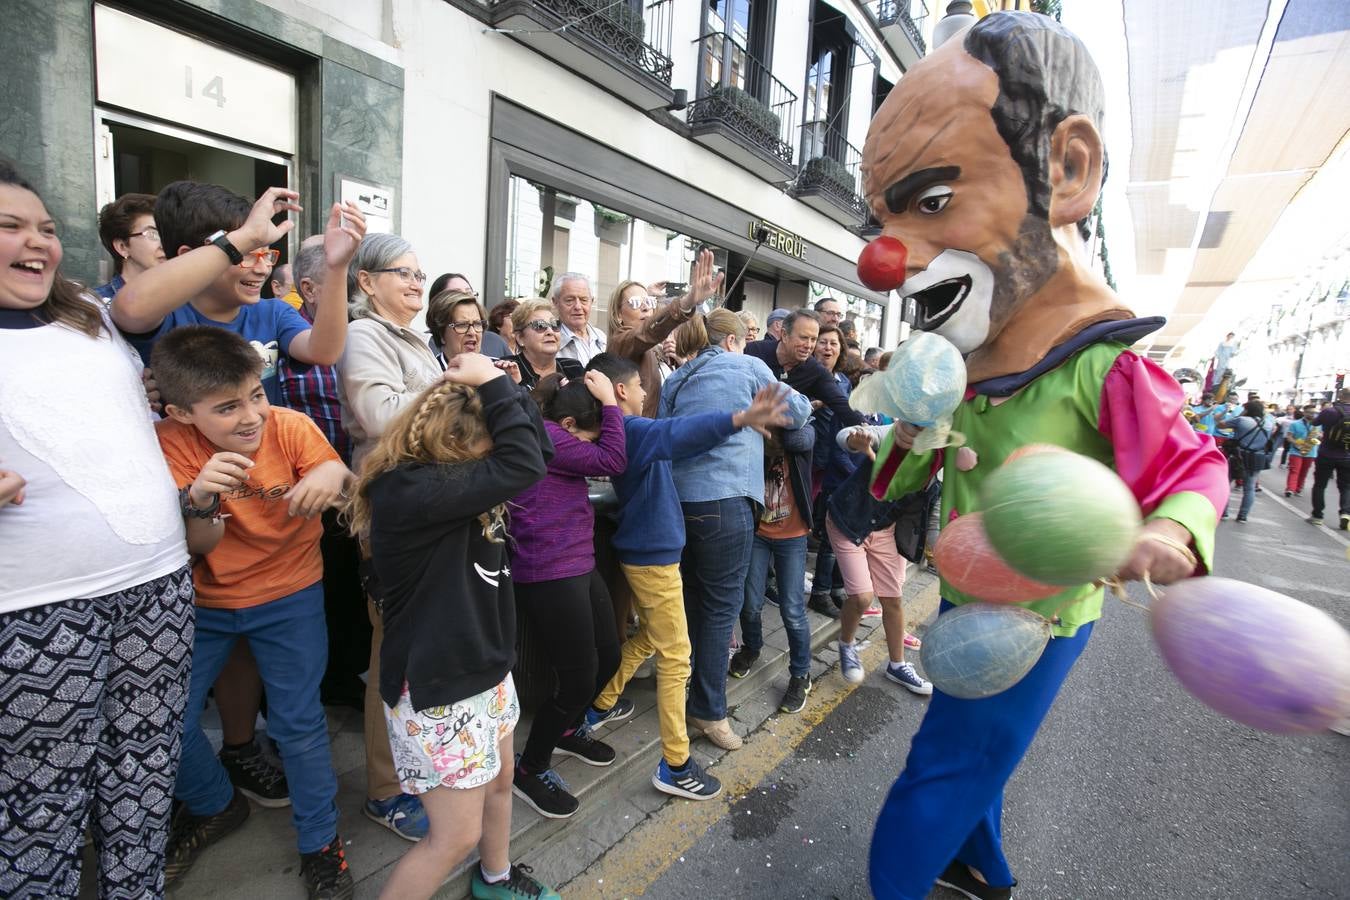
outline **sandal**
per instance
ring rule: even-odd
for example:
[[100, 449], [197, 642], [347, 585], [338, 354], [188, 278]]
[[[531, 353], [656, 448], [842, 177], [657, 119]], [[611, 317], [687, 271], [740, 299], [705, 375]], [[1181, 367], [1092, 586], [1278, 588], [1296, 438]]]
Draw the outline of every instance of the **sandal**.
[[921, 648], [922, 644], [921, 640], [913, 634], [906, 632], [903, 639], [904, 648], [912, 650], [918, 650]]

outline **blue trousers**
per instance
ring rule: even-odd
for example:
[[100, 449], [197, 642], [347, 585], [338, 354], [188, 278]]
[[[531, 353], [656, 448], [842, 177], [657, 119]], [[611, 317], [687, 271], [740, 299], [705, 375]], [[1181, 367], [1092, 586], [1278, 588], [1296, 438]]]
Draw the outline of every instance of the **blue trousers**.
[[291, 795], [293, 821], [301, 854], [320, 850], [337, 835], [337, 780], [332, 764], [326, 719], [318, 691], [327, 663], [327, 639], [322, 582], [290, 595], [255, 607], [233, 610], [198, 607], [188, 701], [184, 721], [182, 757], [175, 792], [193, 815], [211, 815], [226, 809], [233, 795], [233, 786], [201, 728], [200, 719], [207, 692], [217, 679], [237, 639], [247, 639], [265, 688], [268, 705], [268, 734], [277, 741]]
[[[870, 886], [877, 900], [924, 900], [936, 879], [954, 859], [979, 871], [991, 886], [1002, 887], [1016, 884], [1000, 844], [1003, 789], [1025, 754], [1068, 673], [1087, 644], [1093, 623], [1081, 626], [1073, 638], [1051, 638], [1040, 660], [1020, 682], [1000, 694], [980, 700], [962, 700], [935, 690], [923, 721], [913, 739], [905, 766], [884, 803], [875, 826], [869, 857]], [[944, 600], [941, 611], [951, 608]]]
[[682, 503], [687, 537], [681, 564], [687, 620], [692, 650], [692, 674], [686, 707], [687, 715], [715, 722], [726, 717], [726, 684], [730, 643], [737, 618], [744, 603], [745, 582], [756, 524], [754, 503], [744, 496], [713, 501]]
[[765, 602], [765, 585], [771, 560], [778, 578], [779, 609], [787, 633], [789, 645], [789, 671], [792, 676], [806, 676], [810, 671], [811, 635], [806, 612], [804, 581], [807, 540], [805, 535], [796, 538], [772, 539], [756, 534], [753, 541], [749, 566], [745, 583], [744, 606], [740, 614], [740, 623], [745, 647], [756, 654], [763, 648], [762, 609]]

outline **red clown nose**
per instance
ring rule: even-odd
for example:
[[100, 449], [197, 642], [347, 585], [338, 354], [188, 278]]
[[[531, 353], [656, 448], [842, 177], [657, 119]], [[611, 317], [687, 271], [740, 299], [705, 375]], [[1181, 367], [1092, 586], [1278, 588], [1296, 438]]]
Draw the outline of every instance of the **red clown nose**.
[[879, 292], [887, 292], [900, 287], [906, 278], [907, 249], [901, 241], [891, 236], [881, 236], [868, 243], [860, 255], [857, 267], [860, 279], [868, 287]]

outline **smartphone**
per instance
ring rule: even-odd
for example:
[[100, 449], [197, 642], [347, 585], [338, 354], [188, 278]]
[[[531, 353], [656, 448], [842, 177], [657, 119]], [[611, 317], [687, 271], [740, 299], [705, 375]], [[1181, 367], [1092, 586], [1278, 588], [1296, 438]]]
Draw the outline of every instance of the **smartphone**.
[[665, 297], [670, 298], [677, 298], [682, 296], [688, 291], [688, 283], [674, 282], [666, 282]]

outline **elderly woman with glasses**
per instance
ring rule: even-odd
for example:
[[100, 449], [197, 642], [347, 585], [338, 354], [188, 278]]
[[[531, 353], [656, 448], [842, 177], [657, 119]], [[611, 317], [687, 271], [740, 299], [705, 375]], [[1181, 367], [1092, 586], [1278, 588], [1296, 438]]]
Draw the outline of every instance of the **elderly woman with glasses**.
[[[343, 423], [353, 441], [352, 469], [357, 471], [390, 422], [428, 387], [442, 378], [442, 365], [424, 333], [412, 326], [423, 305], [423, 287], [427, 279], [409, 242], [396, 234], [367, 234], [347, 268], [351, 318], [344, 353], [338, 364], [338, 391]], [[427, 820], [418, 796], [402, 792], [394, 766], [379, 691], [379, 658], [383, 637], [382, 620], [372, 605], [368, 604], [373, 630], [364, 714], [367, 786], [366, 815], [408, 840], [418, 840], [427, 833]]]
[[461, 353], [481, 353], [483, 336], [487, 327], [486, 313], [475, 293], [461, 290], [444, 290], [432, 297], [427, 308], [426, 323], [431, 335], [432, 346], [437, 349], [441, 363]]
[[510, 359], [519, 369], [520, 385], [532, 391], [541, 379], [556, 372], [568, 379], [585, 377], [584, 367], [578, 360], [557, 356], [561, 345], [560, 325], [554, 304], [540, 297], [520, 301], [511, 318], [520, 352]]
[[723, 274], [714, 272], [712, 252], [705, 249], [699, 254], [687, 294], [673, 301], [650, 296], [648, 289], [636, 281], [621, 282], [610, 299], [610, 327], [607, 345], [608, 353], [628, 358], [638, 364], [640, 381], [646, 395], [641, 415], [655, 418], [664, 376], [660, 347], [667, 337], [692, 316], [700, 302], [716, 294], [722, 283]]

